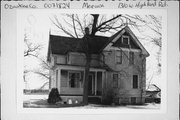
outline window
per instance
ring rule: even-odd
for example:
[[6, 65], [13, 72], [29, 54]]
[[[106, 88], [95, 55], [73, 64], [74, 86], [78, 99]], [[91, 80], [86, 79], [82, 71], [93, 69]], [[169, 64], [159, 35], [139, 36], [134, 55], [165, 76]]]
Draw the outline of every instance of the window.
[[129, 45], [129, 36], [122, 36], [122, 44], [127, 45]]
[[118, 88], [118, 74], [113, 74], [113, 86], [114, 88]]
[[133, 88], [136, 89], [138, 88], [138, 75], [133, 75]]
[[70, 72], [69, 75], [69, 87], [74, 88], [79, 88], [80, 86], [80, 75], [81, 77], [80, 73], [74, 72]]
[[131, 97], [131, 104], [136, 104], [136, 97]]
[[134, 52], [129, 52], [129, 64], [134, 64]]
[[122, 64], [122, 51], [116, 51], [116, 63], [118, 64]]

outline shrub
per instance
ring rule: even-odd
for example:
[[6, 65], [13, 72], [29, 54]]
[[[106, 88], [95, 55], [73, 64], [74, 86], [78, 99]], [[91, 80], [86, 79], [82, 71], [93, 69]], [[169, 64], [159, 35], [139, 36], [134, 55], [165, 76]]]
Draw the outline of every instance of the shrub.
[[114, 94], [113, 90], [109, 90], [111, 89], [107, 90], [107, 92], [103, 101], [102, 100], [102, 104], [107, 105], [111, 105], [113, 102]]
[[49, 94], [48, 99], [49, 100], [47, 100], [49, 104], [55, 104], [57, 102], [62, 100], [59, 93], [57, 88], [52, 88]]

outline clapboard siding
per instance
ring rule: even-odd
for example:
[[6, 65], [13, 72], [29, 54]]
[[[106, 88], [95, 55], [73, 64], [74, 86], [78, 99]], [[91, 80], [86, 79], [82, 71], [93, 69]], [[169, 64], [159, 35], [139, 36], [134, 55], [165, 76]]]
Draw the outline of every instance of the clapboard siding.
[[68, 71], [62, 70], [61, 71], [61, 87], [67, 87], [68, 85]]

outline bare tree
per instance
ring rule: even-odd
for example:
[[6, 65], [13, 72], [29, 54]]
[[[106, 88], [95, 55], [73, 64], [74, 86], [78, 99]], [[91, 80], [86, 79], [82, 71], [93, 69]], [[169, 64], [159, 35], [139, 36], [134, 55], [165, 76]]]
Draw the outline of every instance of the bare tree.
[[[156, 56], [157, 60], [158, 64], [157, 62], [157, 66], [158, 70], [157, 73], [161, 73], [161, 56], [162, 40], [162, 18], [161, 16], [147, 15], [146, 15], [142, 17], [138, 15], [131, 16], [129, 15], [125, 15], [127, 16], [134, 21], [136, 21], [137, 26], [134, 28], [137, 29], [142, 36], [145, 36], [142, 38], [138, 38], [144, 40], [151, 42], [156, 46], [157, 46], [159, 50], [158, 51]], [[144, 32], [147, 31], [149, 32]]]
[[40, 67], [37, 68], [32, 70], [31, 72], [32, 72], [38, 75], [44, 79], [45, 81], [39, 89], [41, 89], [48, 84], [49, 84], [50, 78], [49, 72], [51, 69], [50, 65], [48, 63], [45, 58], [41, 57], [37, 57], [37, 61], [38, 59], [40, 63]]
[[[84, 16], [83, 20], [80, 20], [79, 15], [69, 14], [64, 15], [68, 18], [68, 20], [66, 19], [61, 20], [68, 25], [70, 29], [64, 27], [59, 20], [57, 16], [54, 15], [52, 19], [51, 17], [50, 19], [54, 25], [60, 29], [63, 32], [71, 37], [76, 38], [83, 38], [83, 43], [82, 41], [81, 45], [84, 50], [85, 56], [86, 56], [85, 73], [85, 78], [83, 82], [83, 101], [84, 105], [87, 105], [88, 103], [88, 80], [91, 58], [91, 54], [88, 42], [98, 33], [113, 33], [120, 30], [123, 27], [127, 25], [131, 26], [138, 29], [139, 30], [142, 25], [138, 25], [136, 21], [141, 22], [146, 25], [147, 23], [138, 16], [133, 16], [118, 14], [120, 15], [113, 15], [109, 18], [106, 18], [106, 16], [97, 14], [85, 15]], [[160, 42], [157, 40], [156, 39], [156, 44], [161, 46], [161, 39]], [[153, 31], [157, 32], [157, 31], [149, 26], [147, 27], [151, 28]], [[155, 20], [157, 19], [152, 16], [152, 19]], [[88, 21], [86, 20], [87, 16], [90, 20]]]
[[41, 50], [42, 46], [42, 45], [32, 43], [30, 37], [29, 38], [28, 33], [25, 33], [24, 36], [24, 43], [25, 47], [24, 52], [24, 57], [33, 56], [34, 57], [38, 57], [39, 51]]
[[[32, 41], [31, 43], [31, 38], [29, 34], [30, 33], [25, 33], [24, 36], [24, 57], [26, 57], [24, 58], [33, 57], [37, 59], [41, 59], [39, 57], [39, 53], [42, 48], [42, 45], [33, 43]], [[24, 67], [24, 71], [23, 78], [26, 85], [27, 87], [28, 81], [26, 79], [27, 74], [30, 72], [33, 72], [31, 70], [27, 69]], [[43, 73], [42, 75], [44, 75]]]

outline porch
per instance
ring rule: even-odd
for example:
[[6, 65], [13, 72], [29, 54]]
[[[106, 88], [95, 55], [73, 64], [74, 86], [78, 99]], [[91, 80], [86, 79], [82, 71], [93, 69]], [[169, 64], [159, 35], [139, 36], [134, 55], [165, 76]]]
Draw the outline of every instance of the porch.
[[[83, 94], [83, 81], [85, 78], [85, 74], [84, 67], [78, 66], [61, 65], [57, 65], [59, 66], [54, 70], [55, 83], [54, 87], [58, 88], [60, 95], [65, 96], [82, 96]], [[88, 85], [88, 94], [89, 98], [96, 97], [101, 99], [102, 94], [103, 90], [103, 84], [105, 77], [105, 71], [104, 69], [96, 68], [90, 68], [89, 78]]]

